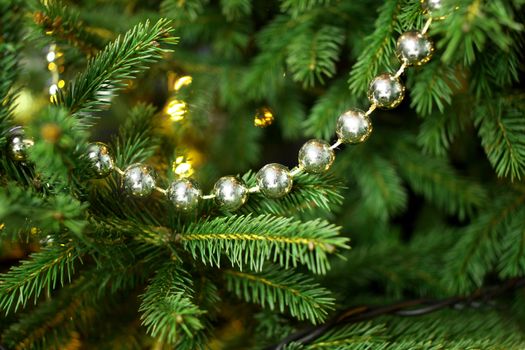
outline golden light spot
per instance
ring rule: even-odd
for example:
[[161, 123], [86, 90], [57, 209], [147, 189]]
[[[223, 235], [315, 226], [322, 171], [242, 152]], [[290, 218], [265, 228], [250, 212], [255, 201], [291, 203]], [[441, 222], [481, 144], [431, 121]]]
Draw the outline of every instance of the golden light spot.
[[60, 89], [64, 88], [65, 84], [65, 81], [63, 80], [59, 80], [57, 85], [59, 89], [60, 87]]
[[274, 117], [273, 113], [271, 109], [267, 107], [263, 107], [259, 109], [256, 112], [254, 119], [254, 126], [263, 128], [268, 126], [272, 124], [273, 123]]
[[194, 172], [192, 161], [183, 156], [178, 156], [175, 160], [172, 165], [173, 172], [180, 177], [190, 177]]
[[57, 66], [54, 62], [50, 62], [48, 65], [48, 70], [51, 71], [57, 71]]
[[176, 91], [183, 87], [191, 84], [192, 82], [192, 77], [190, 76], [182, 76], [175, 81], [173, 85], [173, 90]]
[[171, 99], [167, 104], [165, 108], [165, 113], [168, 114], [173, 122], [177, 122], [183, 120], [187, 112], [187, 105], [184, 101], [175, 99]]
[[1, 223], [0, 226], [0, 231], [4, 229], [5, 228], [5, 224], [3, 223]]

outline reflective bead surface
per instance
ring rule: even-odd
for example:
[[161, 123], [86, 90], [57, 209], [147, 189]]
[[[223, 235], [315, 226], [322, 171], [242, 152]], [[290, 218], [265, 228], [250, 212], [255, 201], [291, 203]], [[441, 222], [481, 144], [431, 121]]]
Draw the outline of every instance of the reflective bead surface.
[[189, 211], [194, 209], [198, 206], [202, 193], [202, 192], [196, 182], [192, 180], [187, 178], [183, 178], [172, 182], [168, 190], [167, 195], [169, 199], [174, 205], [177, 210], [185, 211]]
[[246, 203], [249, 194], [248, 189], [241, 180], [233, 176], [226, 176], [221, 178], [214, 184], [213, 194], [215, 195], [215, 199], [219, 206], [223, 209], [230, 211], [236, 210]]
[[23, 161], [27, 160], [27, 150], [34, 145], [34, 141], [30, 138], [26, 136], [24, 130], [20, 127], [15, 127], [8, 131], [10, 135], [8, 141], [8, 153], [11, 159], [15, 161]]
[[92, 166], [93, 173], [96, 177], [101, 178], [108, 176], [114, 168], [114, 162], [113, 158], [110, 153], [108, 146], [100, 142], [99, 142], [89, 144], [88, 148], [88, 152], [87, 156]]
[[125, 171], [123, 177], [123, 186], [126, 192], [134, 196], [140, 197], [144, 197], [150, 195], [153, 191], [155, 187], [155, 182], [154, 173], [151, 167], [145, 165], [139, 164], [133, 164], [128, 167]]
[[430, 12], [434, 11], [439, 10], [442, 8], [442, 0], [421, 0], [421, 2], [423, 10], [429, 11]]
[[370, 102], [375, 104], [381, 108], [388, 109], [393, 108], [399, 105], [403, 99], [405, 89], [399, 79], [388, 73], [383, 73], [374, 78], [369, 86], [368, 95]]
[[330, 168], [334, 161], [335, 157], [334, 151], [330, 147], [328, 143], [322, 140], [313, 139], [306, 142], [300, 150], [298, 159], [300, 167], [306, 172], [315, 173], [321, 173], [326, 171]]
[[370, 118], [362, 111], [358, 109], [350, 109], [341, 115], [338, 119], [336, 127], [336, 132], [340, 141], [344, 143], [355, 144], [363, 142], [368, 139], [373, 129]]
[[396, 46], [396, 54], [401, 62], [405, 62], [409, 65], [421, 65], [427, 62], [431, 59], [434, 49], [433, 42], [426, 36], [417, 31], [411, 31], [403, 33], [398, 39]]
[[272, 163], [265, 166], [259, 170], [256, 176], [257, 184], [264, 195], [270, 198], [278, 198], [283, 196], [290, 192], [293, 184], [293, 179], [288, 168], [280, 164]]

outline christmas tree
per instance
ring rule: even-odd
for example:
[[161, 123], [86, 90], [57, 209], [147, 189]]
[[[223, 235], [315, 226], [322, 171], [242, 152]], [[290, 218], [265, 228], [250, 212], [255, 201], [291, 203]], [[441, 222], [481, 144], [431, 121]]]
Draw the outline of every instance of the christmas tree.
[[0, 0], [0, 348], [14, 349], [525, 349], [525, 94], [518, 81], [524, 67], [524, 0], [387, 0], [383, 1], [297, 0], [174, 0], [126, 1]]

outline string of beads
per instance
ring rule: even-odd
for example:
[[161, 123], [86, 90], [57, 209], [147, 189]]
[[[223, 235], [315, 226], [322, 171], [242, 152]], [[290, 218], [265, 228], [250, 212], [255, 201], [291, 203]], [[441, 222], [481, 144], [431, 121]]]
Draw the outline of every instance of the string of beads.
[[[369, 85], [368, 98], [371, 103], [367, 111], [353, 108], [339, 116], [336, 126], [337, 141], [331, 145], [325, 141], [316, 139], [307, 141], [299, 151], [298, 165], [291, 170], [282, 164], [272, 163], [264, 166], [256, 174], [256, 186], [248, 188], [239, 177], [231, 176], [221, 177], [215, 184], [211, 194], [204, 196], [196, 181], [186, 178], [174, 180], [167, 189], [160, 188], [156, 184], [153, 168], [143, 164], [132, 164], [123, 170], [117, 167], [107, 145], [99, 142], [90, 144], [87, 156], [91, 163], [95, 177], [103, 178], [115, 171], [122, 177], [122, 185], [125, 191], [136, 197], [146, 197], [156, 190], [166, 196], [174, 205], [176, 209], [185, 212], [194, 210], [201, 200], [214, 200], [223, 210], [234, 211], [246, 203], [250, 194], [259, 192], [269, 198], [279, 198], [289, 193], [293, 186], [295, 176], [301, 172], [314, 173], [322, 173], [328, 170], [335, 160], [335, 149], [342, 144], [358, 144], [367, 140], [373, 129], [369, 116], [376, 108], [389, 109], [397, 107], [404, 98], [405, 88], [399, 78], [408, 67], [423, 65], [431, 59], [434, 49], [433, 43], [426, 34], [432, 22], [432, 12], [442, 8], [441, 0], [422, 0], [422, 10], [430, 16], [421, 31], [414, 30], [403, 33], [398, 39], [396, 45], [396, 54], [401, 64], [396, 73], [382, 73], [375, 77]], [[13, 160], [24, 162], [27, 158], [27, 150], [33, 145], [33, 141], [25, 136], [21, 127], [12, 128], [9, 146], [9, 154]]]

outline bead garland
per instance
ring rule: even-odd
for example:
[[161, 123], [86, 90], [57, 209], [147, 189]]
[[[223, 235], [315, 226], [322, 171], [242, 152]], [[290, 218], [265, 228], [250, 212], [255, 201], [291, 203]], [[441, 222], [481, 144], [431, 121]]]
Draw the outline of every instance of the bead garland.
[[[269, 198], [279, 198], [289, 193], [293, 187], [294, 177], [301, 172], [314, 173], [318, 174], [327, 171], [335, 160], [334, 150], [342, 144], [358, 144], [367, 140], [372, 131], [372, 124], [369, 117], [376, 108], [387, 109], [396, 108], [404, 98], [405, 88], [399, 78], [408, 67], [423, 65], [431, 59], [434, 49], [433, 43], [426, 34], [433, 20], [432, 13], [442, 7], [441, 0], [421, 0], [422, 8], [429, 16], [422, 30], [405, 32], [398, 39], [396, 45], [396, 53], [401, 65], [396, 73], [382, 73], [375, 77], [369, 85], [368, 98], [371, 104], [366, 112], [355, 108], [349, 109], [338, 118], [336, 126], [337, 141], [331, 145], [325, 141], [315, 139], [307, 141], [299, 151], [298, 166], [290, 170], [286, 166], [275, 163], [265, 165], [256, 174], [256, 186], [248, 188], [239, 177], [229, 176], [221, 177], [215, 184], [211, 194], [204, 195], [196, 182], [186, 178], [174, 180], [167, 189], [157, 188], [153, 168], [143, 164], [133, 164], [122, 170], [115, 165], [108, 146], [100, 142], [90, 143], [87, 156], [91, 163], [94, 177], [103, 178], [115, 171], [122, 176], [122, 186], [126, 192], [137, 197], [146, 197], [154, 191], [158, 191], [167, 197], [179, 211], [186, 212], [194, 210], [202, 200], [215, 200], [218, 206], [227, 211], [235, 211], [245, 204], [250, 193], [260, 193]], [[10, 130], [9, 155], [14, 161], [25, 161], [27, 157], [27, 150], [33, 145], [33, 141], [25, 136], [23, 131], [19, 126]]]

